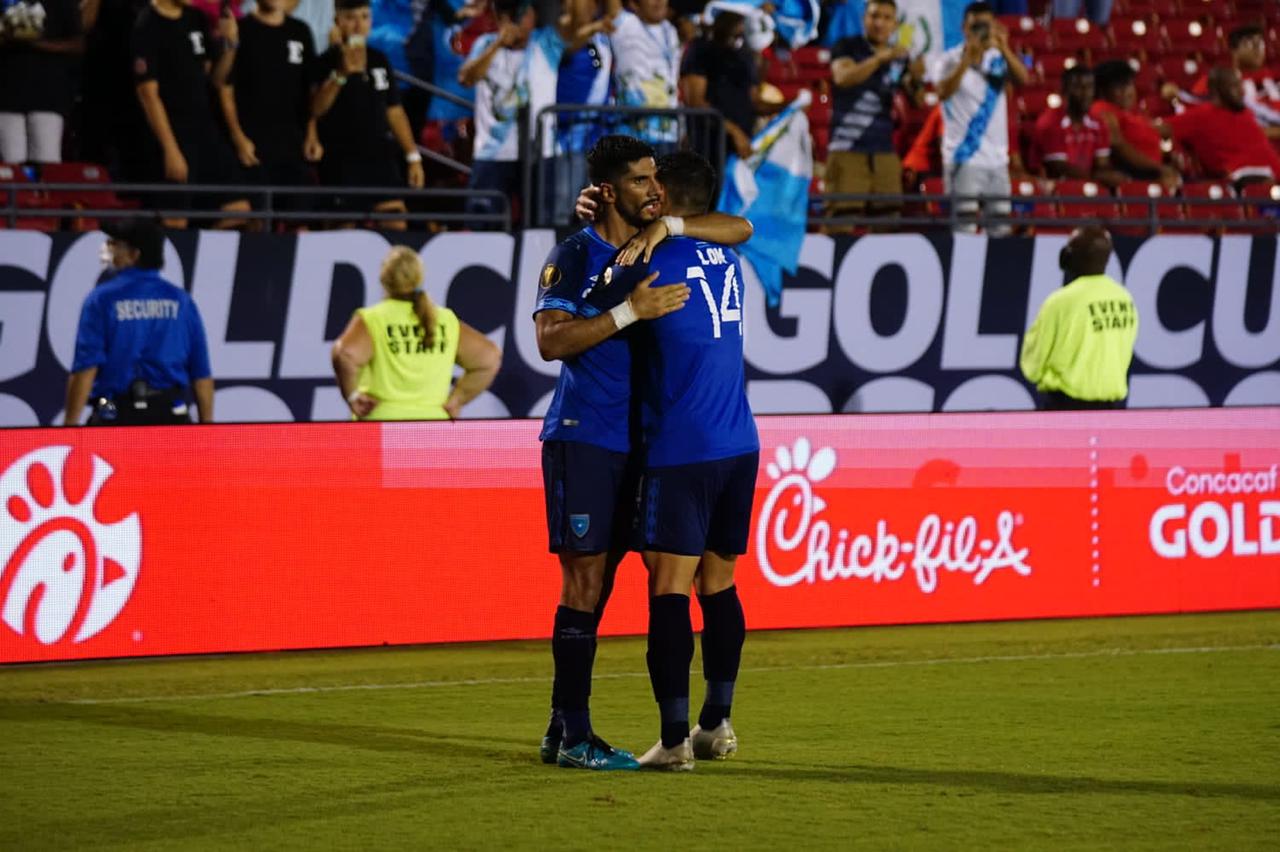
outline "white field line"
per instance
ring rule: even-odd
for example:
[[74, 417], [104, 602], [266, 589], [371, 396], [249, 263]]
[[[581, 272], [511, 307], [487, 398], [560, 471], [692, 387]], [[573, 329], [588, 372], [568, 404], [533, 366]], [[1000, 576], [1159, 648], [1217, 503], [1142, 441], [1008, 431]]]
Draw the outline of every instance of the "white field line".
[[[945, 658], [930, 658], [784, 666], [744, 667], [741, 671], [745, 674], [796, 671], [845, 670], [1059, 660], [1177, 654], [1195, 654], [1268, 650], [1280, 650], [1280, 644], [1252, 644], [1248, 645], [1183, 647], [1144, 649], [1109, 649], [1075, 652]], [[47, 702], [57, 704], [96, 705], [165, 702], [198, 701], [359, 691], [401, 690], [536, 683], [550, 683], [550, 674], [542, 676], [421, 681], [383, 684], [345, 684], [309, 687], [272, 688], [219, 693], [74, 699]], [[595, 680], [649, 677], [646, 671], [599, 674]]]

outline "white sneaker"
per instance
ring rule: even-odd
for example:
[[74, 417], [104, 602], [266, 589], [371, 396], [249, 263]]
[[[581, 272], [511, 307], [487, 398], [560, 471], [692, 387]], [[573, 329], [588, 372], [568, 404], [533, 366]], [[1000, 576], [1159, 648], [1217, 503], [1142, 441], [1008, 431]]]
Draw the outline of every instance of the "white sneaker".
[[665, 748], [660, 740], [642, 756], [638, 760], [641, 769], [669, 771], [689, 771], [694, 769], [695, 763], [690, 739], [686, 738], [680, 745], [670, 748]]
[[715, 728], [711, 730], [703, 730], [699, 724], [692, 729], [690, 738], [694, 755], [698, 759], [707, 759], [722, 760], [727, 759], [737, 752], [738, 740], [730, 721], [726, 718]]

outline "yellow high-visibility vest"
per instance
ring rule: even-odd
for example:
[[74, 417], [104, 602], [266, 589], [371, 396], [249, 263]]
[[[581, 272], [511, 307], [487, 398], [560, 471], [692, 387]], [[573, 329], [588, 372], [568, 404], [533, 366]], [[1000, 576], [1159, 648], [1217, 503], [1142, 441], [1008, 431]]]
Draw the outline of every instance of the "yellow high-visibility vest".
[[436, 328], [433, 344], [428, 346], [421, 325], [410, 301], [398, 299], [386, 299], [377, 304], [357, 310], [373, 341], [373, 357], [359, 375], [357, 389], [378, 399], [379, 403], [365, 420], [431, 420], [449, 418], [443, 407], [449, 396], [457, 353], [460, 324], [455, 312], [442, 306], [435, 306]]

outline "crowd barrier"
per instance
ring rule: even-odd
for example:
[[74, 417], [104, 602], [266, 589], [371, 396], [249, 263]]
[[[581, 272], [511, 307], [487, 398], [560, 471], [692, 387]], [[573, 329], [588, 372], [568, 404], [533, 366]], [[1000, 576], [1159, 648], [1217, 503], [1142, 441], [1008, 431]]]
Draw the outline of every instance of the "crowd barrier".
[[[743, 307], [748, 391], [757, 414], [1033, 409], [1036, 397], [1016, 368], [1021, 337], [1046, 297], [1064, 283], [1058, 260], [1066, 235], [999, 239], [953, 234], [887, 234], [856, 238], [809, 234], [803, 243], [797, 273], [787, 277], [779, 306], [770, 308], [752, 269], [744, 267]], [[468, 417], [542, 417], [549, 402], [560, 365], [540, 358], [531, 318], [542, 268], [558, 237], [554, 230], [397, 236], [354, 230], [282, 236], [211, 232], [172, 232], [165, 253], [164, 277], [190, 291], [204, 318], [217, 390], [216, 413], [219, 422], [343, 420], [350, 414], [333, 378], [329, 349], [355, 309], [382, 298], [378, 268], [394, 241], [412, 246], [423, 258], [428, 292], [503, 348], [504, 362], [493, 388], [464, 411]], [[1108, 272], [1126, 284], [1138, 305], [1139, 331], [1130, 384], [1130, 407], [1280, 405], [1280, 273], [1274, 237], [1164, 235], [1146, 239], [1121, 237]], [[0, 230], [0, 426], [52, 425], [60, 419], [81, 304], [101, 277], [102, 233], [58, 234]]]
[[[549, 636], [560, 574], [546, 546], [536, 421], [460, 423], [256, 425], [0, 431], [0, 662], [538, 638]], [[1142, 412], [759, 417], [762, 448], [749, 551], [739, 562], [738, 579], [750, 629], [763, 629], [1182, 612], [1280, 607], [1280, 408]], [[643, 568], [629, 556], [601, 629], [609, 635], [642, 633], [646, 627]]]

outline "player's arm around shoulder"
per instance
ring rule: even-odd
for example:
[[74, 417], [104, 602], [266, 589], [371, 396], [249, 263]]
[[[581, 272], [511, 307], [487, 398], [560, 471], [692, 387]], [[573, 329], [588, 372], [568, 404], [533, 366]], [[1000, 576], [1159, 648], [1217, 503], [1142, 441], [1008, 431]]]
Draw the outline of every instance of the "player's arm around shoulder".
[[669, 237], [682, 236], [729, 246], [736, 246], [746, 242], [753, 236], [754, 230], [750, 221], [742, 217], [718, 212], [711, 212], [690, 217], [664, 216], [646, 226], [627, 243], [618, 254], [618, 265], [629, 265], [639, 260], [650, 261], [656, 247]]

